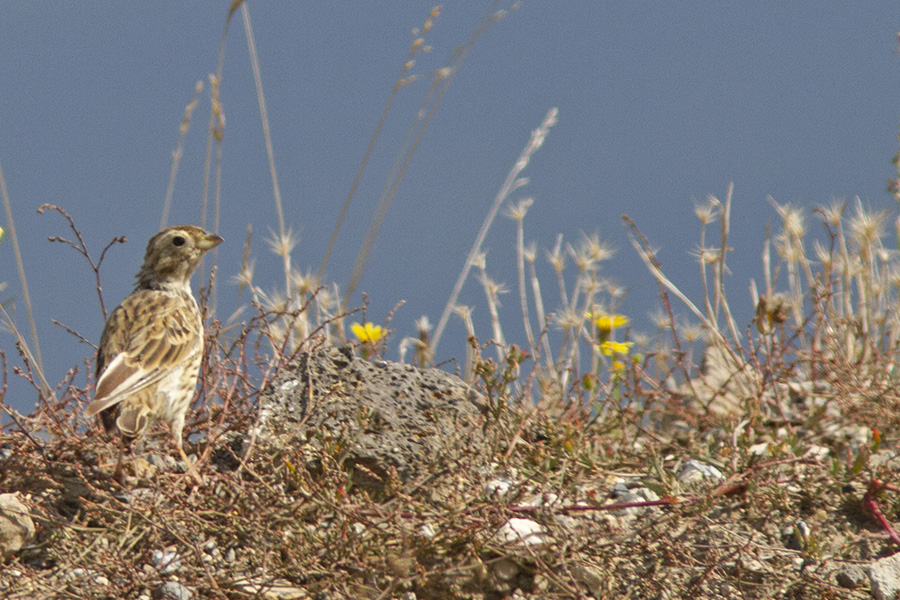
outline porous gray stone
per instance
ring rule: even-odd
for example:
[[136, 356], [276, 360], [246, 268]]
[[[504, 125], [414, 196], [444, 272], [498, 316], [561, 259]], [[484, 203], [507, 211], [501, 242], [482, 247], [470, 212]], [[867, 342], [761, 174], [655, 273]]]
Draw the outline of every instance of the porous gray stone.
[[393, 472], [404, 482], [448, 461], [466, 460], [469, 465], [487, 457], [483, 427], [486, 404], [482, 396], [458, 377], [437, 369], [419, 369], [407, 364], [384, 361], [370, 362], [354, 356], [350, 349], [326, 348], [301, 354], [295, 362], [281, 372], [261, 398], [262, 409], [259, 439], [283, 447], [287, 444], [307, 444], [314, 450], [331, 447], [338, 441], [347, 449], [344, 467], [351, 470], [356, 484], [366, 488], [382, 489]]

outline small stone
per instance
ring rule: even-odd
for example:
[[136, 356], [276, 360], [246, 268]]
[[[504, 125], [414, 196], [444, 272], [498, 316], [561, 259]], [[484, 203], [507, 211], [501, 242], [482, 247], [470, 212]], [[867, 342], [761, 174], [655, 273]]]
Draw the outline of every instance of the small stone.
[[602, 597], [605, 583], [609, 578], [609, 574], [598, 566], [586, 563], [582, 563], [574, 565], [573, 574], [576, 580], [586, 587], [596, 597]]
[[858, 566], [854, 565], [850, 565], [840, 570], [836, 575], [836, 582], [842, 587], [848, 589], [855, 589], [863, 585], [866, 579], [866, 574], [864, 570]]
[[175, 581], [168, 581], [161, 586], [156, 590], [155, 597], [158, 600], [191, 600], [193, 597], [193, 593], [185, 586], [179, 582]]
[[437, 533], [434, 527], [429, 523], [424, 523], [419, 529], [420, 534], [427, 539], [432, 539], [436, 537]]
[[82, 568], [73, 568], [65, 574], [66, 581], [88, 583], [95, 586], [109, 586], [109, 579], [95, 571]]
[[[623, 482], [617, 482], [614, 486], [613, 490], [610, 496], [610, 503], [617, 504], [639, 504], [649, 502], [654, 502], [659, 500], [659, 496], [654, 492], [648, 488], [639, 485], [634, 487], [630, 487]], [[645, 513], [654, 508], [652, 507], [633, 506], [615, 511], [616, 513], [631, 516], [637, 516]]]
[[560, 527], [571, 530], [576, 530], [578, 526], [579, 522], [576, 518], [567, 515], [559, 514], [554, 516], [554, 520]]
[[694, 459], [690, 459], [683, 464], [678, 474], [678, 479], [684, 484], [691, 484], [698, 483], [706, 479], [720, 480], [724, 479], [723, 474], [716, 467], [702, 463]]
[[8, 556], [17, 552], [32, 539], [35, 533], [35, 527], [27, 507], [21, 502], [19, 493], [0, 494], [0, 552], [4, 556]]
[[492, 571], [496, 578], [501, 581], [508, 582], [514, 579], [519, 574], [519, 565], [513, 560], [508, 558], [504, 558], [492, 564]]
[[174, 458], [168, 455], [163, 455], [152, 453], [146, 455], [146, 460], [148, 465], [159, 471], [166, 471], [171, 470], [176, 466], [176, 462]]
[[828, 447], [813, 444], [810, 445], [805, 454], [806, 457], [820, 459], [818, 460], [823, 460], [832, 452]]
[[485, 495], [489, 497], [501, 497], [507, 494], [510, 489], [514, 486], [514, 482], [507, 479], [498, 478], [488, 481], [484, 486]]
[[549, 541], [549, 537], [546, 533], [543, 526], [533, 520], [520, 518], [510, 518], [498, 531], [495, 537], [500, 543], [507, 543], [518, 542], [528, 546], [535, 545], [540, 545]]
[[175, 573], [182, 565], [182, 561], [180, 556], [175, 552], [170, 550], [164, 551], [155, 550], [152, 555], [152, 561], [153, 565], [159, 573], [165, 575]]
[[769, 454], [769, 442], [761, 442], [756, 444], [752, 445], [748, 448], [748, 454], [756, 456], [765, 456]]

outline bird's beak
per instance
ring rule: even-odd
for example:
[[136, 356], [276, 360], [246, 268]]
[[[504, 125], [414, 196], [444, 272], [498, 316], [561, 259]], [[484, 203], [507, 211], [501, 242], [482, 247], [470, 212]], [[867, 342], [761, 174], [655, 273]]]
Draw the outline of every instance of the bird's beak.
[[223, 238], [217, 235], [208, 233], [202, 237], [197, 244], [197, 247], [205, 251], [211, 249], [215, 247], [224, 241]]

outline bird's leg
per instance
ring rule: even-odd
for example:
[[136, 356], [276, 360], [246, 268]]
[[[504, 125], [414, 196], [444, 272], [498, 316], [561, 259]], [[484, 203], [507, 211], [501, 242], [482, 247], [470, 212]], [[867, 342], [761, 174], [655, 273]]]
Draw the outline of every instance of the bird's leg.
[[113, 474], [113, 480], [120, 484], [124, 486], [123, 468], [124, 456], [124, 449], [120, 446], [118, 452], [118, 456], [115, 468]]
[[186, 466], [187, 470], [184, 475], [185, 479], [190, 476], [194, 480], [197, 485], [203, 485], [205, 482], [196, 470], [199, 464], [199, 458], [197, 463], [192, 463], [182, 447], [181, 435], [175, 437], [175, 446]]
[[118, 441], [118, 456], [112, 479], [124, 487], [125, 483], [125, 475], [124, 471], [125, 455], [127, 451], [131, 456], [132, 461], [134, 460], [133, 451], [133, 447], [130, 442], [126, 442], [121, 436]]

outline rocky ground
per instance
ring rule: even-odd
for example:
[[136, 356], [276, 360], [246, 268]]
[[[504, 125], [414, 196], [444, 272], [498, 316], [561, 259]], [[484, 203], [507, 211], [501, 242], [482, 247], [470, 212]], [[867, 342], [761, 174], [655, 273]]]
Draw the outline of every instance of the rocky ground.
[[900, 539], [888, 527], [900, 514], [896, 453], [900, 399], [895, 389], [863, 374], [812, 382], [775, 381], [748, 396], [753, 373], [721, 378], [710, 370], [686, 387], [631, 388], [644, 394], [640, 409], [572, 401], [535, 403], [516, 400], [515, 387], [495, 388], [498, 378], [484, 377], [474, 387], [442, 371], [355, 357], [349, 350], [330, 349], [297, 356], [255, 399], [199, 409], [192, 440], [205, 484], [197, 487], [170, 458], [165, 432], [147, 441], [131, 462], [124, 488], [110, 478], [116, 449], [97, 434], [84, 434], [76, 402], [8, 426], [0, 442], [0, 493], [0, 530], [5, 556], [0, 578], [0, 594], [7, 598], [267, 598], [535, 599], [540, 598], [895, 598], [900, 588]]

